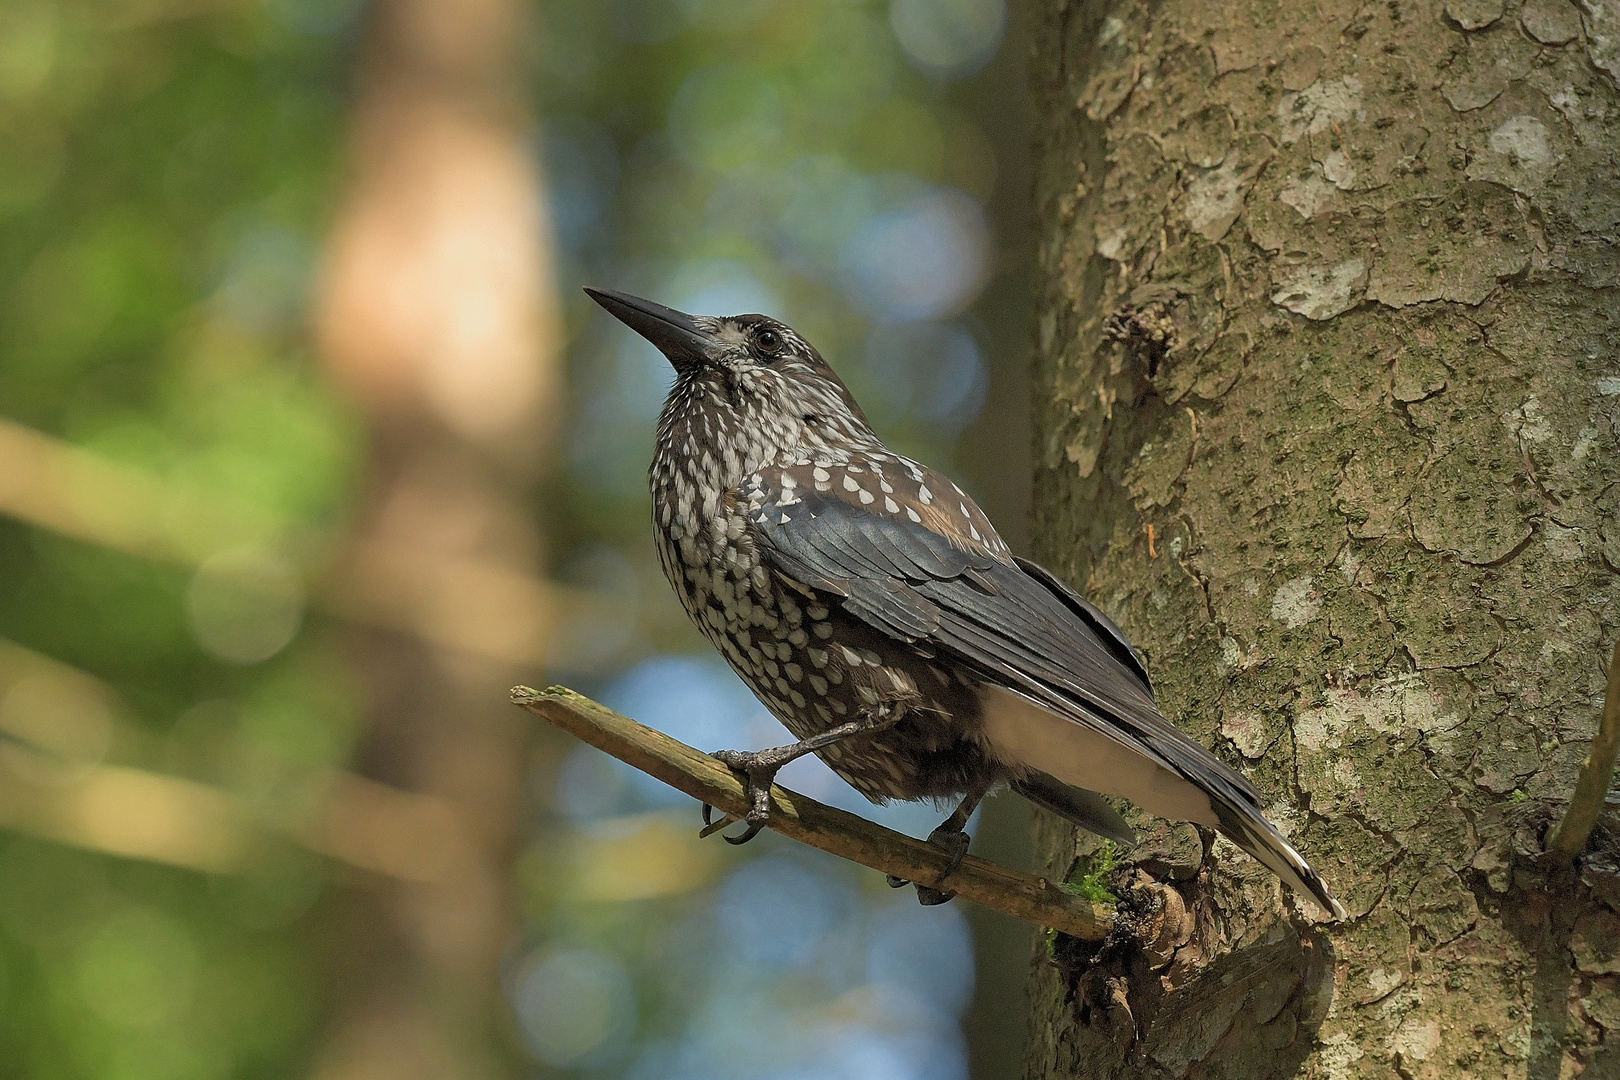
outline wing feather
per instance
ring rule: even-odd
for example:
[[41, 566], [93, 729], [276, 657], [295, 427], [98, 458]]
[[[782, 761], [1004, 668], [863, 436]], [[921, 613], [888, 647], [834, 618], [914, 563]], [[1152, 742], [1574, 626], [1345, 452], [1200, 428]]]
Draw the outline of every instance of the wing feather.
[[837, 598], [846, 611], [889, 636], [912, 644], [923, 655], [946, 654], [982, 677], [1127, 748], [1205, 792], [1225, 831], [1244, 848], [1337, 913], [1342, 911], [1319, 877], [1261, 815], [1259, 794], [1250, 783], [1173, 725], [1158, 711], [1145, 667], [1123, 632], [1095, 606], [1037, 564], [1002, 556], [1000, 540], [946, 536], [898, 515], [873, 512], [805, 482], [782, 504], [774, 490], [751, 492], [777, 507], [755, 518], [758, 548], [773, 572]]

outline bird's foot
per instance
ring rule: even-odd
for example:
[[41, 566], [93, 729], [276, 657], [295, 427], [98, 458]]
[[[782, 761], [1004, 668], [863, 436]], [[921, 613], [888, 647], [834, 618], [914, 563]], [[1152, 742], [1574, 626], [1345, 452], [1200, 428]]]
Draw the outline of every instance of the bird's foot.
[[[945, 873], [939, 878], [941, 883], [958, 869], [970, 846], [971, 836], [964, 831], [947, 823], [931, 831], [927, 842], [946, 851], [951, 857]], [[919, 903], [925, 906], [934, 906], [948, 902], [957, 894], [953, 892], [916, 884]], [[900, 888], [912, 882], [894, 875], [887, 875], [887, 882], [891, 888]]]
[[744, 818], [728, 813], [721, 821], [711, 822], [712, 808], [706, 803], [703, 808], [704, 829], [700, 833], [700, 837], [706, 837], [738, 821], [746, 820], [748, 828], [736, 836], [722, 836], [729, 843], [737, 846], [753, 839], [764, 827], [770, 815], [769, 791], [776, 774], [784, 762], [769, 751], [762, 752], [722, 750], [710, 754], [744, 779], [746, 793], [750, 807]]
[[[713, 807], [705, 802], [702, 806], [702, 815], [704, 826], [700, 831], [700, 839], [706, 838], [742, 820], [737, 815], [728, 813], [718, 820], [712, 820]], [[760, 826], [751, 825], [745, 832], [735, 837], [722, 836], [728, 843], [740, 845], [753, 838], [760, 830]]]

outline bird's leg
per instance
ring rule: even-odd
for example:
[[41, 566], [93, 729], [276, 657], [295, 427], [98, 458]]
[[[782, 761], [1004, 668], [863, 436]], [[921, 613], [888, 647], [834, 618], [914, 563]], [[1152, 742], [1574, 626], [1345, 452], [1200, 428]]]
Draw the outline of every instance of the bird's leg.
[[[946, 851], [952, 858], [945, 872], [940, 878], [941, 882], [959, 867], [969, 848], [971, 838], [965, 831], [967, 823], [989, 788], [981, 788], [967, 794], [949, 817], [928, 836], [929, 843]], [[947, 902], [956, 894], [917, 884], [918, 901], [925, 906], [933, 906]], [[889, 886], [896, 888], [903, 887], [909, 881], [890, 874], [887, 879]]]
[[769, 791], [776, 774], [784, 765], [800, 757], [852, 736], [870, 733], [894, 725], [904, 713], [903, 705], [888, 703], [863, 711], [859, 719], [834, 727], [793, 744], [756, 751], [719, 750], [710, 754], [744, 779], [750, 807], [744, 819], [728, 814], [721, 821], [710, 823], [711, 807], [704, 803], [703, 815], [705, 826], [699, 837], [705, 837], [738, 820], [747, 820], [748, 828], [736, 837], [724, 836], [728, 843], [742, 844], [756, 836], [770, 816]]

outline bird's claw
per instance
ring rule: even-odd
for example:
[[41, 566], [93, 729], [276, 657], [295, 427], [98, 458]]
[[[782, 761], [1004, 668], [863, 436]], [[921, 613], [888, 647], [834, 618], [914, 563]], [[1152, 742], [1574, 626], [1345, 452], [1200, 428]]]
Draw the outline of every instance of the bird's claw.
[[[930, 833], [927, 842], [946, 851], [951, 857], [945, 873], [938, 879], [941, 883], [958, 869], [970, 846], [971, 838], [967, 832], [942, 826]], [[957, 894], [953, 891], [945, 891], [920, 884], [916, 885], [919, 903], [925, 906], [935, 906], [948, 902]], [[913, 883], [890, 873], [886, 878], [887, 884], [892, 888], [900, 888]]]
[[738, 821], [746, 820], [749, 828], [736, 836], [722, 836], [729, 844], [740, 845], [754, 838], [764, 827], [770, 815], [770, 788], [780, 764], [762, 759], [760, 754], [748, 751], [720, 750], [710, 755], [744, 778], [750, 809], [744, 818], [727, 813], [719, 822], [711, 822], [712, 808], [706, 803], [703, 808], [704, 827], [699, 838], [705, 838]]
[[[733, 814], [726, 814], [718, 821], [712, 821], [713, 807], [705, 802], [702, 807], [704, 826], [700, 831], [700, 839], [706, 838], [743, 819]], [[754, 838], [763, 828], [763, 823], [750, 824], [744, 832], [735, 836], [721, 836], [728, 844], [741, 845]]]

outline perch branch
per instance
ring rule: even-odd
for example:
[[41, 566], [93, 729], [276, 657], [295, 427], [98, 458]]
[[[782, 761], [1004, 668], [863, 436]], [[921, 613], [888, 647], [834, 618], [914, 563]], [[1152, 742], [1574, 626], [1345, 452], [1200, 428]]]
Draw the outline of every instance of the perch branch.
[[1620, 750], [1620, 641], [1617, 641], [1608, 669], [1605, 703], [1599, 730], [1592, 741], [1588, 755], [1583, 763], [1575, 791], [1565, 814], [1548, 838], [1548, 847], [1574, 857], [1584, 849], [1590, 834], [1602, 811]]
[[[774, 785], [768, 827], [793, 839], [866, 866], [934, 888], [946, 888], [979, 905], [1087, 940], [1101, 940], [1112, 926], [1112, 909], [1095, 905], [1053, 883], [970, 855], [944, 880], [949, 856], [938, 848]], [[578, 738], [680, 790], [729, 814], [744, 815], [748, 808], [742, 784], [730, 770], [710, 756], [561, 686], [539, 691], [519, 685], [510, 692], [513, 702]]]

